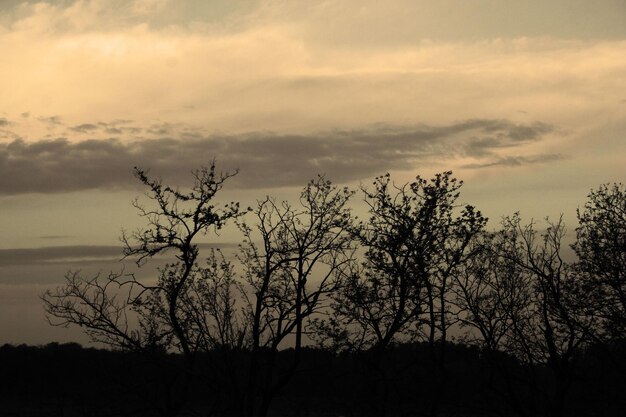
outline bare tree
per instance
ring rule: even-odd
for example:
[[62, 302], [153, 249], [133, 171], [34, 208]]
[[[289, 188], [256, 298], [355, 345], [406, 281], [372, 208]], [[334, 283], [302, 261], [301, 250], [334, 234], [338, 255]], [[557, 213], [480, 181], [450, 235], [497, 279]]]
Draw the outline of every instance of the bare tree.
[[[306, 185], [301, 194], [298, 205], [294, 206], [286, 202], [279, 202], [269, 197], [259, 202], [254, 212], [257, 221], [256, 225], [240, 224], [246, 239], [241, 247], [240, 257], [251, 293], [249, 297], [249, 320], [251, 324], [251, 352], [246, 409], [248, 415], [263, 416], [267, 414], [271, 401], [297, 370], [306, 332], [306, 320], [322, 310], [328, 294], [334, 291], [337, 285], [337, 279], [344, 267], [351, 262], [353, 252], [351, 237], [347, 231], [351, 223], [351, 215], [347, 203], [353, 193], [346, 188], [340, 189], [322, 176]], [[276, 355], [279, 348], [288, 338], [292, 338], [294, 353], [291, 363], [287, 369], [277, 370]]]
[[579, 259], [577, 267], [585, 282], [583, 290], [589, 300], [587, 312], [593, 317], [599, 325], [595, 334], [598, 340], [623, 339], [626, 332], [626, 190], [622, 184], [605, 184], [591, 191], [583, 210], [578, 210], [579, 225], [576, 231], [577, 240], [573, 246]]
[[[83, 277], [79, 271], [68, 271], [65, 277], [66, 284], [54, 291], [48, 290], [43, 296], [44, 305], [49, 323], [56, 326], [76, 325], [82, 327], [94, 342], [125, 351], [160, 350], [169, 343], [168, 335], [163, 331], [155, 314], [151, 314], [145, 310], [146, 305], [132, 304], [141, 291], [134, 285], [134, 281], [120, 273], [111, 273], [104, 277], [98, 274], [91, 278]], [[127, 286], [129, 287], [127, 291], [119, 291]]]
[[51, 324], [63, 326], [76, 325], [83, 327], [93, 340], [115, 348], [140, 352], [173, 350], [183, 353], [185, 366], [180, 375], [179, 387], [167, 407], [166, 414], [175, 415], [184, 403], [187, 391], [192, 378], [197, 353], [223, 343], [231, 343], [240, 337], [231, 313], [233, 303], [229, 292], [232, 285], [232, 268], [212, 252], [206, 267], [198, 267], [199, 250], [195, 240], [198, 236], [219, 230], [230, 220], [242, 215], [238, 203], [228, 203], [220, 207], [215, 205], [214, 198], [228, 179], [235, 174], [217, 173], [214, 162], [208, 167], [193, 172], [194, 183], [190, 190], [184, 191], [163, 185], [160, 179], [151, 179], [145, 171], [135, 167], [135, 175], [148, 189], [146, 196], [152, 204], [144, 205], [137, 198], [133, 204], [147, 223], [146, 228], [123, 234], [124, 255], [135, 259], [140, 266], [156, 255], [171, 251], [177, 260], [160, 269], [158, 279], [152, 284], [141, 282], [131, 275], [111, 274], [105, 279], [99, 277], [85, 278], [77, 272], [67, 273], [65, 286], [43, 294], [44, 307]]
[[209, 167], [192, 172], [195, 180], [191, 190], [186, 192], [167, 186], [163, 186], [161, 180], [150, 179], [145, 171], [137, 168], [135, 172], [138, 179], [151, 190], [146, 194], [156, 207], [146, 207], [137, 200], [133, 204], [147, 221], [147, 227], [130, 234], [124, 233], [122, 240], [125, 244], [124, 255], [128, 257], [136, 257], [139, 265], [158, 254], [171, 250], [175, 251], [176, 262], [167, 266], [162, 272], [157, 286], [144, 287], [152, 292], [165, 294], [168, 320], [176, 339], [177, 346], [187, 358], [191, 358], [196, 340], [191, 337], [189, 328], [184, 326], [179, 315], [181, 311], [181, 298], [185, 296], [185, 290], [191, 287], [190, 282], [197, 269], [196, 263], [199, 253], [198, 246], [193, 242], [197, 236], [221, 229], [228, 220], [240, 216], [239, 203], [229, 203], [220, 208], [215, 207], [213, 200], [217, 192], [221, 190], [224, 182], [234, 174], [217, 174], [214, 163]]
[[[498, 250], [501, 246], [503, 238], [501, 234], [484, 232], [473, 244], [473, 255], [455, 277], [455, 302], [461, 327], [466, 329], [464, 340], [481, 348], [481, 357], [488, 366], [489, 386], [513, 411], [521, 415], [526, 415], [529, 409], [532, 416], [536, 411], [536, 407], [525, 398], [525, 392], [521, 392], [518, 383], [521, 377], [515, 373], [519, 371], [516, 363], [508, 359], [508, 350], [511, 340], [515, 336], [513, 328], [514, 323], [513, 318], [520, 315], [519, 311], [525, 309], [529, 302], [529, 282], [523, 268], [515, 258], [501, 256]], [[528, 367], [530, 375], [522, 375], [523, 382], [534, 381], [534, 367]]]
[[[446, 332], [450, 325], [451, 312], [447, 305], [452, 276], [467, 257], [470, 242], [485, 224], [486, 219], [470, 205], [458, 210], [456, 203], [462, 183], [451, 177], [451, 171], [436, 175], [431, 181], [418, 177], [414, 182], [400, 186], [393, 185], [388, 174], [375, 180], [373, 192], [362, 189], [370, 211], [370, 218], [353, 231], [365, 250], [365, 261], [359, 266], [352, 265], [340, 291], [334, 294], [333, 315], [318, 326], [336, 348], [361, 350], [368, 349], [372, 352], [372, 369], [381, 383], [374, 382], [373, 390], [386, 397], [386, 378], [380, 364], [384, 351], [395, 342], [416, 340], [424, 333], [423, 324], [428, 325], [427, 336], [437, 363], [443, 371]], [[378, 401], [381, 408], [374, 411], [380, 415], [384, 413], [384, 401]], [[436, 335], [439, 335], [440, 348], [435, 352]]]
[[508, 261], [495, 255], [493, 249], [494, 234], [484, 232], [473, 244], [472, 250], [474, 254], [455, 277], [455, 297], [454, 301], [459, 311], [459, 320], [461, 327], [468, 327], [475, 331], [468, 333], [466, 339], [472, 344], [477, 343], [487, 350], [496, 352], [502, 345], [502, 341], [508, 330], [509, 320], [503, 305], [507, 304], [510, 297], [516, 294], [515, 278], [519, 273], [519, 268], [516, 263]]
[[[577, 356], [589, 341], [589, 328], [591, 324], [578, 308], [581, 304], [578, 278], [561, 257], [561, 244], [565, 231], [562, 219], [554, 223], [550, 222], [544, 233], [538, 233], [533, 222], [523, 226], [519, 215], [503, 218], [501, 230], [485, 241], [487, 246], [483, 255], [471, 263], [459, 282], [460, 298], [468, 310], [462, 321], [478, 330], [485, 347], [491, 351], [500, 350], [513, 354], [527, 366], [528, 373], [523, 380], [534, 394], [534, 398], [543, 398], [550, 415], [563, 416], [566, 395], [574, 379]], [[553, 379], [551, 387], [543, 387], [539, 385], [536, 373], [543, 366], [551, 371]], [[509, 391], [511, 403], [515, 405], [518, 412], [524, 412], [512, 390]], [[511, 382], [512, 375], [508, 374], [504, 377], [507, 383]]]

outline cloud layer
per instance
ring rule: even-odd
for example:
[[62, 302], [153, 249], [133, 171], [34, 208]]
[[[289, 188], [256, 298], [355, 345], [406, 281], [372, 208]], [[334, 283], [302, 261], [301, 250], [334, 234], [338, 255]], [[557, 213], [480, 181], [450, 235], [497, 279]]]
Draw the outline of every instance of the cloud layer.
[[525, 153], [524, 146], [538, 142], [554, 132], [554, 127], [544, 123], [517, 124], [507, 120], [480, 120], [476, 119], [440, 126], [423, 125], [410, 127], [377, 126], [357, 131], [335, 131], [304, 135], [261, 133], [238, 135], [205, 135], [198, 130], [164, 124], [141, 128], [132, 125], [128, 122], [90, 123], [68, 127], [70, 132], [98, 136], [135, 133], [134, 139], [121, 140], [117, 138], [76, 140], [61, 138], [28, 142], [19, 139], [0, 145], [0, 194], [69, 192], [87, 189], [109, 189], [134, 187], [131, 175], [133, 165], [146, 168], [176, 184], [185, 184], [190, 170], [209, 163], [214, 158], [224, 170], [240, 169], [240, 174], [230, 183], [235, 188], [265, 188], [300, 185], [316, 174], [326, 174], [338, 182], [363, 179], [388, 171], [411, 170], [417, 165], [458, 165], [461, 160], [475, 167], [524, 164], [553, 161], [558, 155], [518, 155]]
[[117, 260], [121, 258], [122, 251], [120, 247], [114, 246], [58, 246], [54, 247], [19, 249], [0, 249], [0, 268], [11, 266], [35, 266], [53, 264], [74, 264], [78, 262], [83, 265], [91, 260], [97, 260], [101, 262]]
[[[74, 245], [72, 246], [53, 246], [34, 248], [4, 249], [0, 249], [0, 268], [12, 267], [16, 266], [29, 267], [52, 265], [62, 266], [65, 268], [78, 265], [83, 266], [93, 263], [100, 264], [118, 264], [122, 257], [123, 252], [122, 247], [109, 245]], [[236, 247], [235, 244], [226, 242], [218, 244], [204, 243], [197, 244], [201, 250], [207, 251], [214, 248], [229, 249]], [[157, 260], [162, 262], [164, 258], [169, 260], [174, 259], [170, 252], [169, 256], [159, 255]], [[57, 280], [62, 277], [56, 277]]]
[[[95, 116], [104, 120], [123, 119], [184, 122], [227, 133], [267, 130], [298, 134], [323, 129], [358, 129], [365, 125], [379, 122], [393, 124], [442, 123], [473, 118], [504, 118], [524, 122], [539, 119], [555, 124], [595, 122], [600, 114], [614, 113], [626, 89], [624, 4], [618, 0], [594, 2], [555, 0], [516, 5], [479, 1], [463, 3], [401, 0], [390, 4], [363, 0], [311, 2], [256, 1], [179, 2], [159, 0], [110, 1], [100, 0], [69, 1], [27, 2], [6, 12], [0, 20], [0, 90], [0, 118], [3, 112], [56, 114], [78, 129], [87, 129]], [[35, 140], [45, 134], [47, 127], [33, 123], [25, 139]]]

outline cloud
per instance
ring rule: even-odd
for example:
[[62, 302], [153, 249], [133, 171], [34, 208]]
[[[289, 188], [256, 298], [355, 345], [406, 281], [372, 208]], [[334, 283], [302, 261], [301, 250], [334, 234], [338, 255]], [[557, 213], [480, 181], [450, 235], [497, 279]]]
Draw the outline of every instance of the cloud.
[[28, 249], [0, 249], [0, 267], [4, 267], [18, 265], [37, 265], [64, 262], [70, 263], [79, 260], [83, 262], [89, 259], [97, 259], [101, 260], [110, 259], [120, 259], [122, 252], [120, 247], [114, 246], [61, 246], [57, 247], [32, 248]]
[[70, 127], [70, 131], [71, 130], [75, 132], [84, 133], [92, 132], [96, 130], [98, 130], [98, 126], [94, 124], [85, 123], [87, 124], [81, 124], [76, 126]]
[[474, 163], [461, 166], [465, 168], [475, 169], [480, 168], [503, 167], [517, 167], [523, 165], [552, 162], [562, 160], [568, 158], [564, 155], [560, 154], [548, 154], [544, 155], [516, 156], [501, 157], [495, 160], [483, 163]]
[[8, 128], [10, 125], [13, 130], [15, 123], [8, 119], [4, 117], [0, 117], [0, 139], [5, 139], [14, 140], [20, 138], [20, 135], [12, 130], [9, 130]]
[[[127, 125], [133, 121], [127, 120], [116, 120], [109, 122], [85, 123], [69, 127], [69, 132], [89, 135], [100, 134], [106, 134], [112, 137], [118, 137], [124, 134], [126, 138], [136, 136], [142, 133], [143, 128], [135, 126], [129, 126]], [[171, 124], [163, 123], [154, 123], [147, 129], [148, 133], [163, 135], [169, 133], [168, 127]]]
[[[20, 266], [35, 266], [58, 265], [66, 267], [80, 265], [116, 263], [122, 259], [123, 253], [122, 248], [118, 246], [78, 245], [71, 246], [54, 246], [34, 248], [4, 249], [0, 249], [0, 268]], [[206, 243], [197, 244], [201, 250], [208, 250], [214, 248], [232, 249], [236, 247], [236, 244], [227, 242], [218, 244]], [[170, 258], [166, 255], [160, 257], [161, 260]]]
[[[554, 131], [553, 127], [544, 123], [517, 124], [507, 120], [488, 120], [474, 119], [445, 125], [392, 126], [381, 125], [359, 130], [337, 130], [304, 135], [263, 133], [235, 135], [209, 135], [181, 124], [156, 123], [144, 131], [149, 137], [128, 141], [116, 139], [95, 139], [71, 141], [64, 137], [27, 143], [21, 139], [0, 145], [0, 194], [43, 193], [68, 192], [89, 189], [128, 189], [136, 184], [131, 178], [132, 166], [147, 168], [174, 184], [186, 184], [191, 169], [206, 165], [216, 157], [219, 167], [227, 170], [241, 169], [240, 173], [231, 182], [230, 186], [237, 188], [275, 187], [300, 185], [320, 172], [337, 181], [344, 182], [366, 178], [391, 170], [410, 170], [417, 164], [428, 165], [454, 162], [455, 159], [470, 157], [477, 161], [477, 168], [489, 163], [486, 158], [507, 158], [501, 151], [538, 142]], [[77, 125], [70, 129], [80, 133], [112, 130], [111, 123]], [[537, 159], [516, 158], [517, 164], [541, 162]], [[499, 165], [512, 166], [516, 164], [500, 162]]]
[[626, 34], [624, 27], [624, 4], [617, 0], [601, 0], [591, 8], [584, 0], [552, 0], [508, 3], [487, 1], [460, 2], [453, 0], [441, 0], [434, 2], [426, 0], [396, 0], [392, 2], [381, 2], [373, 0], [349, 0], [335, 1], [331, 0], [322, 2], [270, 2], [270, 6], [261, 10], [270, 19], [282, 18], [297, 22], [302, 31], [318, 41], [343, 45], [362, 46], [369, 48], [412, 43], [424, 38], [437, 39], [500, 38], [522, 36], [553, 36], [567, 38], [577, 37], [596, 38], [623, 38]]
[[[161, 118], [197, 124], [225, 133], [269, 130], [292, 134], [332, 128], [353, 129], [375, 122], [396, 124], [441, 123], [471, 118], [515, 118], [520, 122], [529, 120], [517, 110], [528, 110], [528, 116], [556, 124], [587, 124], [612, 113], [624, 90], [624, 26], [615, 24], [621, 14], [615, 12], [615, 0], [594, 3], [593, 12], [579, 0], [568, 2], [569, 19], [550, 19], [546, 16], [560, 15], [565, 0], [527, 4], [494, 6], [485, 0], [454, 6], [449, 2], [401, 2], [347, 1], [302, 2], [266, 1], [159, 1], [85, 0], [29, 2], [5, 20], [0, 18], [0, 90], [12, 93], [0, 96], [0, 108], [44, 114], [53, 110], [71, 127], [93, 122], [94, 115], [101, 119], [128, 118], [141, 121], [144, 126]], [[571, 31], [585, 28], [574, 15], [602, 31], [611, 26], [612, 36], [577, 36]], [[120, 127], [112, 127], [109, 134], [118, 136]], [[567, 24], [567, 31], [549, 32]], [[26, 139], [42, 136], [28, 132]]]
[[[3, 0], [0, 4], [0, 14], [4, 11], [9, 25], [31, 29], [79, 32], [91, 30], [113, 30], [142, 23], [154, 28], [208, 24], [220, 21], [254, 20], [269, 23], [296, 22], [312, 36], [327, 42], [384, 44], [407, 42], [424, 37], [436, 38], [499, 37], [526, 35], [555, 35], [563, 37], [581, 36], [590, 37], [615, 37], [624, 35], [622, 12], [624, 7], [619, 0], [596, 0], [592, 9], [585, 0], [549, 0], [508, 4], [502, 4], [485, 1], [462, 3], [452, 0], [429, 1], [425, 0], [396, 0], [388, 4], [372, 0], [332, 0], [321, 2], [298, 2], [246, 0], [187, 0], [183, 2], [168, 0], [52, 0], [35, 1]], [[49, 16], [47, 20], [40, 19], [42, 14]], [[367, 28], [367, 31], [355, 31], [359, 28]], [[52, 28], [40, 26], [44, 22]], [[567, 19], [562, 17], [567, 8]]]

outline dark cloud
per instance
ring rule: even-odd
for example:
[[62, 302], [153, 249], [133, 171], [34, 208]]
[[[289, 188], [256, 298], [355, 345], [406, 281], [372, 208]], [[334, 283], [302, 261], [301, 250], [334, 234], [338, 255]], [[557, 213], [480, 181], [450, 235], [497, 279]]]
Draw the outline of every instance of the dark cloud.
[[176, 126], [172, 124], [168, 123], [155, 123], [157, 124], [153, 124], [147, 129], [148, 133], [155, 135], [167, 135], [172, 134]]
[[[118, 246], [90, 246], [76, 245], [74, 246], [55, 246], [35, 248], [5, 249], [0, 249], [0, 268], [16, 266], [66, 265], [70, 266], [75, 264], [80, 265], [85, 265], [93, 263], [119, 262], [123, 256], [122, 248]], [[206, 251], [213, 248], [219, 248], [231, 250], [237, 247], [237, 244], [225, 242], [220, 244], [202, 243], [198, 245], [201, 251]], [[160, 258], [168, 259], [167, 254]]]
[[[134, 126], [125, 126], [133, 121], [128, 120], [115, 120], [111, 122], [86, 123], [70, 127], [69, 130], [72, 132], [95, 135], [103, 133], [110, 136], [135, 136], [140, 134], [144, 131], [142, 128]], [[149, 133], [160, 134], [162, 136], [169, 131], [155, 130], [156, 131], [149, 130]]]
[[83, 133], [87, 133], [92, 132], [99, 129], [98, 125], [92, 124], [83, 124], [71, 127], [70, 126], [70, 130], [76, 132]]
[[102, 130], [105, 134], [118, 136], [125, 135], [135, 136], [141, 134], [143, 130], [142, 128], [134, 126], [125, 126], [133, 121], [130, 120], [115, 120], [111, 122], [99, 122], [98, 125]]
[[[190, 170], [209, 163], [215, 157], [223, 170], [242, 169], [229, 186], [242, 188], [273, 187], [299, 185], [321, 172], [338, 182], [362, 179], [388, 171], [413, 169], [419, 164], [440, 163], [453, 158], [468, 156], [499, 161], [485, 164], [479, 161], [477, 167], [500, 165], [505, 166], [539, 162], [534, 160], [518, 158], [513, 161], [497, 160], [499, 149], [519, 146], [525, 142], [539, 140], [554, 129], [544, 123], [518, 124], [505, 120], [476, 120], [464, 121], [444, 126], [427, 126], [398, 127], [381, 125], [362, 130], [341, 130], [305, 135], [283, 135], [268, 133], [256, 133], [241, 135], [207, 135], [196, 129], [164, 123], [151, 126], [146, 131], [149, 137], [126, 142], [116, 139], [95, 139], [72, 142], [65, 138], [58, 138], [29, 143], [19, 139], [0, 145], [0, 195], [34, 192], [50, 193], [102, 188], [129, 188], [136, 185], [131, 175], [133, 165], [147, 168], [174, 184], [187, 184]], [[136, 128], [118, 123], [107, 124], [74, 126], [84, 131], [100, 126], [104, 129], [118, 129], [123, 133]]]
[[553, 130], [551, 126], [544, 123], [537, 122], [531, 125], [520, 125], [512, 126], [508, 131], [508, 135], [510, 139], [517, 141], [524, 141], [535, 140], [543, 135], [552, 131]]
[[0, 116], [0, 127], [7, 126], [11, 123], [5, 118], [1, 118]]
[[56, 247], [52, 247], [21, 249], [0, 249], [0, 267], [19, 265], [37, 265], [63, 262], [70, 263], [78, 261], [83, 262], [90, 259], [120, 259], [122, 256], [122, 251], [120, 247], [114, 246], [60, 246]]
[[484, 163], [468, 164], [463, 167], [466, 168], [485, 168], [502, 166], [507, 167], [514, 167], [531, 164], [551, 162], [561, 160], [566, 158], [566, 156], [559, 154], [548, 154], [544, 155], [516, 156], [503, 157], [489, 162]]
[[479, 138], [473, 137], [469, 140], [465, 146], [465, 152], [467, 156], [474, 157], [483, 157], [488, 156], [492, 154], [494, 149], [497, 148], [506, 146], [498, 139], [493, 137], [488, 136]]
[[105, 129], [105, 132], [112, 135], [121, 135], [123, 132], [123, 130], [119, 128], [114, 127], [110, 127]]

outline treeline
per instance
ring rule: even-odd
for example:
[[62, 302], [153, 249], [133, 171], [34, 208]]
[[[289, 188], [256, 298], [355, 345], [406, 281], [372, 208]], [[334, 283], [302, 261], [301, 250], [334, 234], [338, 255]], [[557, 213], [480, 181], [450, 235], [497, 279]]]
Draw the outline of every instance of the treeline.
[[[78, 272], [68, 272], [65, 285], [42, 296], [51, 324], [82, 326], [92, 339], [166, 372], [164, 388], [158, 388], [158, 413], [169, 416], [185, 415], [192, 407], [209, 415], [265, 416], [275, 414], [305, 415], [312, 410], [330, 415], [510, 415], [529, 416], [610, 415], [621, 402], [613, 387], [622, 387], [625, 376], [622, 346], [626, 321], [626, 192], [621, 184], [603, 185], [589, 193], [587, 204], [578, 213], [575, 244], [576, 261], [567, 263], [562, 257], [565, 229], [562, 220], [548, 221], [546, 229], [523, 221], [517, 214], [504, 218], [495, 232], [486, 230], [487, 219], [474, 206], [457, 204], [462, 184], [449, 172], [397, 186], [388, 174], [357, 191], [337, 187], [322, 176], [306, 185], [295, 204], [267, 197], [245, 210], [237, 203], [217, 204], [214, 197], [233, 174], [216, 172], [215, 164], [194, 172], [194, 184], [188, 191], [170, 187], [136, 168], [136, 176], [148, 189], [149, 202], [134, 202], [147, 227], [122, 237], [126, 255], [141, 265], [162, 252], [173, 252], [177, 261], [162, 268], [153, 283], [114, 273], [87, 278]], [[244, 237], [234, 261], [216, 251], [200, 256], [196, 238], [232, 222]], [[357, 219], [350, 206], [357, 197], [369, 207], [368, 219]], [[609, 395], [600, 394], [602, 368], [611, 382]], [[284, 408], [285, 403], [305, 399], [306, 408]], [[464, 344], [452, 343], [452, 334]]]
[[[3, 377], [0, 381], [0, 414], [7, 417], [30, 416], [100, 417], [123, 416], [162, 416], [171, 397], [177, 390], [171, 378], [183, 364], [182, 356], [176, 354], [147, 356], [129, 352], [82, 348], [75, 344], [50, 344], [42, 347], [5, 345], [0, 348], [0, 365]], [[478, 347], [455, 343], [449, 344], [447, 366], [451, 382], [444, 396], [436, 399], [436, 387], [427, 375], [434, 371], [427, 343], [392, 346], [385, 357], [387, 415], [422, 416], [437, 399], [441, 415], [480, 416], [517, 415], [501, 392], [505, 386], [510, 387], [528, 415], [541, 415], [547, 398], [537, 396], [524, 380], [529, 370], [515, 358], [502, 354], [500, 361], [510, 374], [507, 378], [493, 369], [493, 362], [484, 357]], [[368, 368], [369, 358], [365, 352], [346, 352], [338, 354], [317, 348], [303, 348], [301, 355], [301, 364], [291, 383], [274, 398], [271, 416], [362, 416], [371, 414], [371, 409], [380, 398], [371, 396], [371, 384], [373, 376]], [[605, 355], [592, 350], [579, 357], [580, 373], [567, 397], [565, 411], [568, 416], [614, 416], [622, 414], [626, 403], [623, 378]], [[232, 377], [213, 371], [208, 379], [195, 378], [190, 387], [186, 405], [179, 415], [239, 415], [241, 397], [231, 384]], [[198, 355], [198, 367], [215, 369], [214, 364], [222, 359], [218, 351]], [[228, 353], [239, 359], [233, 366], [238, 375], [244, 374], [249, 355], [244, 350]], [[538, 386], [549, 387], [552, 383], [549, 371], [538, 365], [536, 372]], [[288, 367], [293, 355], [292, 348], [278, 352], [276, 365], [280, 368]], [[626, 365], [626, 346], [612, 346], [622, 366]]]

